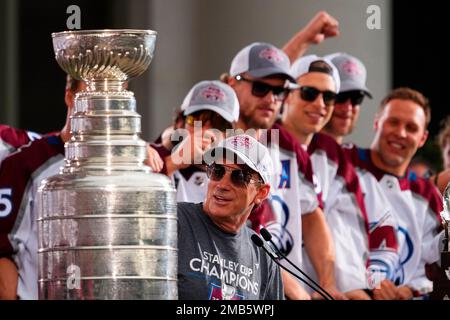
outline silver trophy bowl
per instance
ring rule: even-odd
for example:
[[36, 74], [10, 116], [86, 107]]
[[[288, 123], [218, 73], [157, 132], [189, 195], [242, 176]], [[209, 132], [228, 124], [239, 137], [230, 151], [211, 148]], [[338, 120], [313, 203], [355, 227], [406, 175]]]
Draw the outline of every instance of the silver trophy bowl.
[[74, 31], [55, 33], [52, 34], [55, 57], [61, 68], [75, 79], [82, 80], [88, 83], [119, 82], [127, 81], [142, 74], [148, 67], [153, 57], [156, 39], [156, 32], [149, 30], [89, 30], [87, 31]]
[[40, 299], [177, 299], [177, 227], [175, 191], [171, 182], [166, 176], [152, 173], [151, 168], [145, 165], [147, 143], [139, 138], [141, 131], [140, 116], [136, 111], [136, 103], [133, 93], [125, 89], [125, 82], [143, 73], [148, 67], [152, 59], [155, 46], [156, 32], [147, 30], [95, 30], [56, 33], [52, 35], [56, 60], [63, 70], [74, 78], [87, 82], [87, 89], [76, 94], [74, 111], [71, 117], [71, 138], [65, 145], [65, 164], [60, 173], [43, 181], [38, 192], [38, 228], [39, 246], [38, 255], [39, 267], [38, 282]]

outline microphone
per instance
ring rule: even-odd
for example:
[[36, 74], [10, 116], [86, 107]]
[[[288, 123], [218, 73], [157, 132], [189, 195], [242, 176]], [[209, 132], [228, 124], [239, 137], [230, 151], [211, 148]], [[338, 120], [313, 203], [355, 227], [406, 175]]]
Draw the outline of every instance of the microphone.
[[266, 229], [261, 227], [260, 232], [261, 236], [263, 237], [265, 241], [270, 242], [277, 252], [277, 253], [280, 257], [284, 259], [298, 271], [316, 286], [316, 287], [311, 286], [313, 285], [308, 284], [313, 290], [317, 292], [323, 296], [324, 294], [328, 296], [330, 300], [334, 300], [334, 298], [324, 289], [297, 266], [291, 261], [280, 251], [276, 245], [272, 240], [272, 236], [270, 232]]
[[320, 294], [325, 300], [330, 300], [330, 298], [331, 297], [331, 300], [334, 300], [330, 295], [330, 297], [329, 297], [325, 295], [324, 294], [313, 287], [307, 281], [296, 274], [281, 264], [278, 260], [279, 258], [273, 250], [273, 249], [266, 245], [259, 235], [255, 234], [254, 233], [251, 237], [252, 241], [254, 242], [256, 246], [261, 247], [276, 264], [280, 267], [285, 270], [304, 283]]

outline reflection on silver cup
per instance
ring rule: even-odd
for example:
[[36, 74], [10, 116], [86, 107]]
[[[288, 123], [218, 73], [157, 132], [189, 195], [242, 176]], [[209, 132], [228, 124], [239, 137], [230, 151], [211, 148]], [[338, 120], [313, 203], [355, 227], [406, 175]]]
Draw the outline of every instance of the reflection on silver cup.
[[124, 89], [124, 83], [141, 74], [148, 68], [154, 53], [156, 32], [146, 30], [94, 30], [56, 33], [52, 35], [56, 60], [63, 70], [75, 78], [86, 82], [87, 90], [76, 94], [74, 112], [71, 118], [72, 137], [65, 145], [65, 165], [59, 174], [44, 181], [39, 190], [38, 204], [39, 208], [38, 228], [39, 238], [39, 299], [177, 299], [177, 229], [175, 191], [169, 179], [163, 175], [152, 173], [150, 168], [144, 164], [147, 144], [140, 137], [140, 116], [136, 111], [136, 103], [133, 93]]

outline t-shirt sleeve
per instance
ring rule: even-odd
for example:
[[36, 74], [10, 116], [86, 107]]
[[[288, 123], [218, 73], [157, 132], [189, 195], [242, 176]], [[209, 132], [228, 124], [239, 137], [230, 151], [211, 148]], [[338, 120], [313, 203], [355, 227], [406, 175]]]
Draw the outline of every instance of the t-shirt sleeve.
[[269, 260], [270, 266], [270, 271], [268, 289], [264, 298], [264, 300], [283, 300], [284, 298], [284, 290], [280, 271], [279, 266], [274, 263], [273, 261]]

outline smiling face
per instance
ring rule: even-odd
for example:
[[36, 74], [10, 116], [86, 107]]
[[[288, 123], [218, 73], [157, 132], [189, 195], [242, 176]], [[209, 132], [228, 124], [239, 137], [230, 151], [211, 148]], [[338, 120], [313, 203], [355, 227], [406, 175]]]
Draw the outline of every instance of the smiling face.
[[353, 130], [359, 117], [360, 109], [360, 105], [352, 105], [351, 100], [349, 99], [342, 103], [336, 103], [330, 120], [324, 128], [324, 131], [332, 136], [336, 139], [342, 140], [343, 137], [349, 135]]
[[375, 120], [375, 136], [371, 146], [372, 154], [372, 159], [377, 167], [398, 176], [404, 175], [411, 160], [418, 148], [422, 147], [426, 140], [428, 135], [426, 128], [426, 115], [424, 109], [419, 105], [411, 100], [393, 99], [387, 103]]
[[[280, 109], [282, 102], [274, 97], [273, 92], [269, 91], [264, 97], [258, 97], [252, 94], [252, 83], [247, 81], [239, 81], [234, 78], [230, 78], [228, 84], [233, 87], [239, 100], [240, 108], [238, 127], [245, 130], [252, 128], [255, 129], [267, 129], [271, 128], [275, 121]], [[276, 87], [284, 87], [285, 79], [274, 77], [261, 78], [257, 79], [247, 74], [243, 74], [244, 77], [249, 80], [255, 80]]]
[[[249, 215], [255, 204], [260, 204], [262, 200], [266, 198], [270, 189], [269, 185], [263, 184], [250, 183], [245, 187], [236, 186], [231, 180], [231, 170], [227, 170], [223, 178], [218, 181], [210, 179], [207, 191], [206, 199], [203, 205], [204, 211], [213, 221], [217, 225], [224, 230], [230, 232], [237, 232], [245, 223]], [[242, 169], [241, 165], [231, 164], [225, 165], [230, 169]]]
[[[289, 131], [293, 131], [294, 135], [299, 139], [302, 144], [308, 144], [313, 134], [319, 132], [329, 120], [333, 111], [333, 105], [326, 106], [323, 100], [323, 94], [319, 94], [314, 101], [306, 101], [301, 98], [299, 90], [293, 90], [288, 96], [283, 114], [283, 123]], [[330, 91], [335, 92], [336, 90], [334, 82], [331, 76], [327, 74], [318, 72], [310, 72], [299, 78], [297, 82], [300, 86], [307, 86], [315, 88], [321, 91]]]

